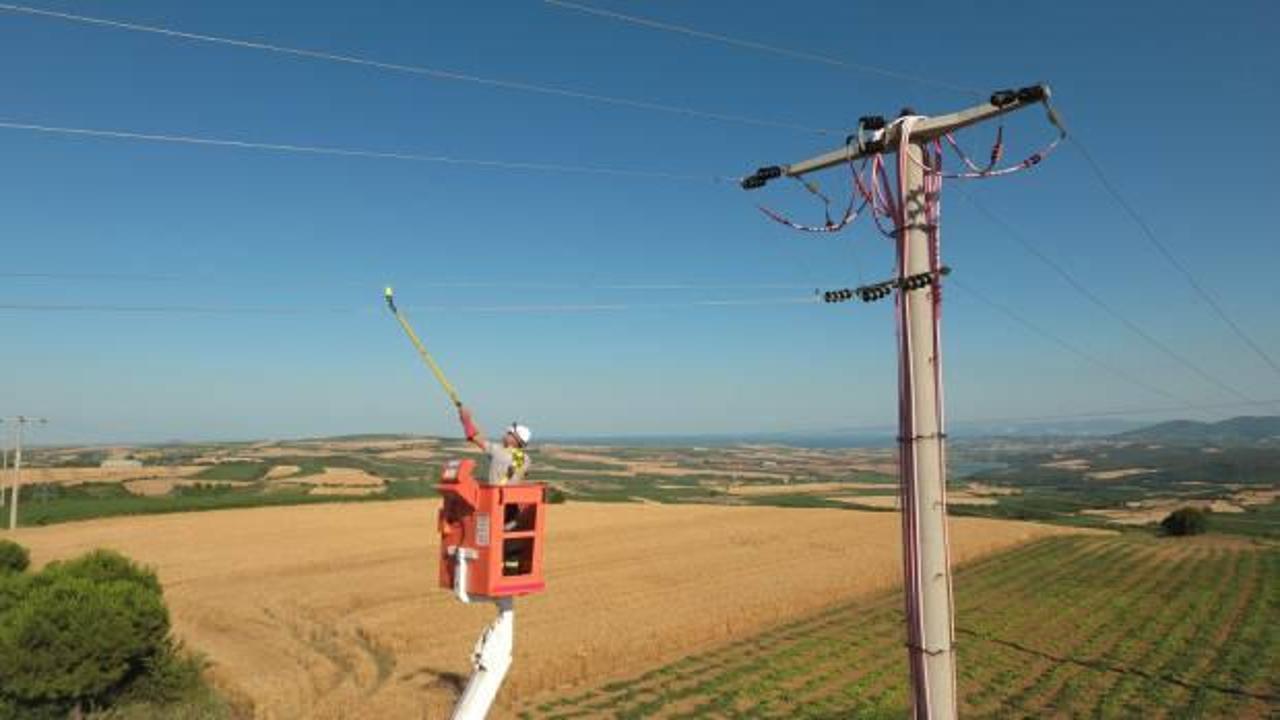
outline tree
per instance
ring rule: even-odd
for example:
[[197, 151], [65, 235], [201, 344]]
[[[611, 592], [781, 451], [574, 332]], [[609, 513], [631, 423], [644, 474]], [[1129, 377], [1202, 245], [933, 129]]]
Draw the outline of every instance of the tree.
[[176, 655], [169, 635], [170, 620], [155, 573], [114, 552], [98, 550], [65, 563], [52, 563], [38, 574], [0, 573], [0, 718], [64, 718], [73, 710], [105, 707], [162, 667]]
[[30, 559], [27, 549], [18, 543], [5, 539], [0, 539], [0, 573], [22, 573], [29, 567]]
[[1208, 522], [1208, 517], [1206, 512], [1200, 509], [1192, 507], [1185, 507], [1174, 511], [1161, 521], [1160, 526], [1164, 533], [1171, 536], [1186, 536], [1202, 534], [1207, 530]]

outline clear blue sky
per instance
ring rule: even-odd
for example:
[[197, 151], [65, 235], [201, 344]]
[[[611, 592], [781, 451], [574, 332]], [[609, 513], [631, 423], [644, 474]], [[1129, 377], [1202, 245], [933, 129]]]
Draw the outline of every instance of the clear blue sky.
[[[388, 281], [484, 425], [524, 419], [540, 434], [736, 432], [891, 424], [896, 391], [892, 304], [695, 306], [700, 300], [805, 298], [814, 288], [884, 279], [892, 267], [889, 246], [864, 223], [836, 236], [805, 236], [769, 223], [751, 207], [756, 198], [817, 220], [818, 207], [786, 183], [751, 197], [728, 184], [521, 171], [58, 136], [0, 129], [0, 235], [3, 246], [0, 304], [166, 305], [300, 309], [292, 315], [0, 311], [0, 412], [48, 415], [47, 440], [275, 437], [366, 431], [454, 432], [449, 406], [379, 303]], [[1267, 352], [1280, 357], [1275, 280], [1280, 251], [1272, 221], [1280, 152], [1268, 133], [1280, 99], [1277, 5], [1259, 0], [1219, 4], [1084, 1], [1069, 3], [934, 2], [897, 17], [883, 7], [844, 2], [598, 2], [597, 6], [983, 89], [1049, 81], [1066, 121], [1159, 235]], [[733, 175], [829, 149], [834, 139], [796, 131], [677, 116], [0, 12], [0, 121], [516, 161], [584, 164], [705, 176]], [[947, 90], [773, 56], [557, 9], [534, 0], [493, 3], [77, 2], [38, 0], [41, 8], [320, 50], [844, 131], [862, 114], [954, 110], [973, 98]], [[1253, 398], [1280, 398], [1280, 378], [1238, 340], [1154, 251], [1093, 177], [1080, 154], [1069, 146], [1033, 171], [964, 188], [1150, 333]], [[944, 310], [948, 404], [954, 419], [1059, 414], [1167, 406], [1170, 401], [1092, 367], [957, 290]], [[1101, 313], [966, 202], [951, 185], [944, 193], [944, 252], [958, 277], [1106, 361], [1200, 405], [1233, 401]], [[1034, 110], [1008, 122], [1011, 159], [1052, 137]], [[630, 305], [627, 310], [502, 313], [432, 308], [599, 303]], [[681, 284], [690, 290], [614, 290], [616, 284]], [[1199, 413], [1206, 418], [1275, 410], [1274, 406]], [[989, 127], [962, 138], [980, 155]], [[823, 186], [839, 195], [843, 178], [833, 173]]]

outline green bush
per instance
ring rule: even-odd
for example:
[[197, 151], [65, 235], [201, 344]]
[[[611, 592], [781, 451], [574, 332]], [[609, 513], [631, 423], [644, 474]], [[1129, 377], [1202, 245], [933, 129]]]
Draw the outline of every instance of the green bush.
[[116, 551], [104, 549], [98, 549], [68, 561], [50, 563], [42, 574], [47, 577], [62, 576], [70, 576], [97, 582], [122, 581], [142, 587], [158, 596], [162, 594], [161, 585], [154, 571], [139, 565]]
[[561, 489], [550, 485], [546, 490], [546, 495], [545, 499], [548, 504], [564, 504], [567, 500], [567, 494]]
[[1173, 536], [1187, 536], [1201, 534], [1207, 530], [1208, 522], [1207, 512], [1191, 507], [1186, 507], [1174, 511], [1161, 521], [1160, 526], [1165, 534]]
[[203, 658], [185, 651], [174, 644], [170, 644], [148, 661], [146, 670], [119, 698], [120, 704], [164, 704], [174, 702], [189, 696], [203, 687], [202, 674], [206, 664]]
[[160, 596], [130, 582], [100, 582], [68, 576], [33, 586], [27, 596], [0, 619], [0, 677], [4, 678], [3, 693], [21, 706], [37, 709], [47, 705], [65, 707], [102, 705], [148, 669], [148, 663], [168, 646], [169, 617]]
[[0, 574], [7, 573], [22, 573], [29, 567], [30, 559], [27, 549], [18, 543], [5, 539], [0, 539]]
[[52, 564], [37, 575], [10, 574], [0, 577], [0, 718], [63, 718], [74, 710], [106, 707], [123, 694], [148, 689], [146, 695], [166, 695], [166, 688], [177, 685], [185, 671], [175, 665], [175, 650], [169, 636], [170, 622], [156, 575], [113, 551], [96, 551], [67, 562]]
[[0, 618], [25, 597], [31, 584], [31, 576], [20, 573], [0, 573]]

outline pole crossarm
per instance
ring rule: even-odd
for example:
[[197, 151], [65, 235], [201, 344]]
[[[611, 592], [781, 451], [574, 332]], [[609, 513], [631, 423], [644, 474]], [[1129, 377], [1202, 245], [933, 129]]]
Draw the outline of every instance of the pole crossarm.
[[[1060, 119], [1049, 103], [1051, 94], [1048, 84], [1038, 84], [1015, 90], [1003, 90], [993, 93], [988, 102], [952, 113], [922, 119], [911, 128], [910, 136], [913, 141], [927, 142], [964, 128], [1041, 103], [1045, 104], [1052, 123], [1062, 128]], [[789, 165], [761, 167], [754, 174], [741, 179], [741, 186], [748, 190], [762, 187], [769, 180], [779, 177], [797, 177], [854, 161], [871, 155], [896, 152], [901, 126], [895, 123], [887, 126], [880, 137], [871, 143], [854, 142], [858, 136], [850, 136], [844, 147]], [[864, 118], [860, 125], [871, 119]]]

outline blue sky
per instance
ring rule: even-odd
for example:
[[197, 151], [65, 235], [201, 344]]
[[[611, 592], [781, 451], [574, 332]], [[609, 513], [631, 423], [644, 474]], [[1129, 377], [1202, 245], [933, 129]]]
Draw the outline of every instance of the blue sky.
[[[821, 210], [796, 187], [781, 183], [753, 196], [709, 179], [827, 151], [839, 140], [800, 131], [694, 118], [0, 12], [0, 121], [510, 161], [589, 165], [696, 176], [690, 179], [612, 177], [69, 137], [0, 128], [0, 304], [71, 304], [293, 309], [293, 313], [0, 312], [0, 414], [47, 415], [46, 440], [282, 437], [369, 431], [454, 432], [449, 406], [379, 303], [389, 281], [483, 425], [523, 419], [542, 435], [733, 432], [885, 425], [894, 419], [896, 391], [892, 304], [695, 305], [706, 300], [804, 300], [814, 289], [884, 279], [893, 265], [889, 246], [864, 221], [838, 236], [803, 236], [767, 222], [751, 205], [758, 200], [817, 221]], [[600, 2], [598, 6], [986, 90], [1048, 80], [1064, 119], [1160, 237], [1267, 353], [1280, 357], [1274, 276], [1280, 249], [1268, 218], [1276, 199], [1277, 145], [1262, 134], [1280, 102], [1280, 53], [1271, 37], [1280, 15], [1274, 3], [1237, 1], [1211, 12], [1190, 3], [930, 3], [899, 18], [877, 6], [856, 3]], [[947, 89], [789, 59], [605, 20], [530, 0], [497, 3], [41, 2], [41, 8], [844, 131], [862, 114], [957, 110], [974, 98]], [[961, 188], [1155, 337], [1253, 399], [1280, 399], [1280, 377], [1239, 341], [1144, 239], [1070, 146], [1033, 171]], [[945, 312], [947, 398], [952, 419], [1054, 415], [1168, 406], [1169, 400], [1104, 372], [1021, 327], [960, 290], [950, 291]], [[958, 194], [954, 183], [944, 190], [944, 252], [957, 277], [1107, 362], [1198, 405], [1230, 403], [1234, 398], [1176, 364], [1089, 303]], [[1039, 111], [1028, 111], [1006, 123], [1010, 159], [1052, 137]], [[481, 312], [475, 307], [622, 304], [622, 311]], [[1147, 415], [1216, 417], [1276, 410], [1274, 405]], [[961, 136], [981, 156], [992, 128]], [[836, 172], [820, 179], [837, 196], [845, 179]], [[632, 284], [688, 286], [677, 289], [612, 289]]]

